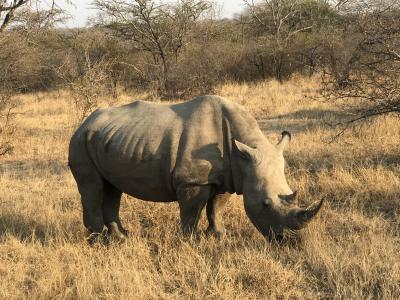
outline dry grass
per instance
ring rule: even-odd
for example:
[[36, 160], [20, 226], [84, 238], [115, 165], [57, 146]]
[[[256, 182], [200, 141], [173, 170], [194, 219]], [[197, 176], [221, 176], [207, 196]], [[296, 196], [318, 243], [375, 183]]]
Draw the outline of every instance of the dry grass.
[[[336, 132], [324, 124], [323, 120], [341, 118], [341, 114], [329, 104], [311, 100], [318, 83], [314, 80], [298, 78], [281, 86], [274, 81], [255, 85], [240, 85], [228, 84], [220, 87], [218, 93], [243, 104], [259, 118], [262, 127], [271, 140], [275, 140], [282, 129], [290, 129], [295, 135], [287, 155], [288, 165], [287, 176], [291, 186], [299, 191], [303, 205], [321, 197], [326, 198], [327, 202], [320, 215], [309, 227], [282, 245], [273, 245], [265, 242], [250, 224], [243, 211], [241, 198], [235, 195], [224, 215], [229, 235], [221, 240], [203, 237], [197, 240], [187, 240], [180, 234], [177, 204], [146, 203], [124, 196], [122, 203], [122, 220], [132, 234], [126, 244], [89, 247], [84, 242], [79, 195], [66, 163], [68, 141], [76, 125], [73, 106], [65, 93], [27, 95], [22, 97], [24, 115], [19, 115], [14, 154], [0, 158], [0, 299], [84, 298], [122, 299], [145, 298], [206, 298], [240, 299], [257, 298], [302, 299], [328, 298], [345, 299], [400, 299], [400, 154], [399, 150], [400, 126], [398, 119], [391, 117], [379, 118], [332, 144], [323, 143]], [[204, 217], [200, 225], [201, 231], [206, 228]], [[129, 98], [124, 95], [119, 102], [127, 102]]]

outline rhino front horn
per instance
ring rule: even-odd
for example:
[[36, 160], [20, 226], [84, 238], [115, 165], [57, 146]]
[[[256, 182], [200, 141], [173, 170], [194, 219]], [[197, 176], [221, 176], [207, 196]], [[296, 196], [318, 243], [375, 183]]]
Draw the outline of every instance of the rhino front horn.
[[301, 209], [297, 211], [295, 216], [296, 220], [296, 227], [300, 228], [306, 225], [307, 223], [313, 219], [313, 218], [318, 212], [322, 206], [324, 201], [322, 198], [321, 201], [317, 201], [312, 204], [308, 207], [304, 209]]

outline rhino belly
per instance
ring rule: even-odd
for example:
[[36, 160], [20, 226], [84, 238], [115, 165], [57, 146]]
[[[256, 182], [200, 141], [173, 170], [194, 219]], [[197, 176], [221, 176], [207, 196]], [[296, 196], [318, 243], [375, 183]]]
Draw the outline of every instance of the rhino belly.
[[168, 185], [168, 174], [164, 174], [159, 160], [148, 160], [146, 161], [141, 161], [134, 164], [127, 162], [119, 164], [115, 162], [112, 168], [106, 168], [103, 166], [101, 171], [105, 179], [121, 191], [129, 195], [142, 200], [158, 202], [170, 202], [176, 200], [176, 195], [171, 186]]

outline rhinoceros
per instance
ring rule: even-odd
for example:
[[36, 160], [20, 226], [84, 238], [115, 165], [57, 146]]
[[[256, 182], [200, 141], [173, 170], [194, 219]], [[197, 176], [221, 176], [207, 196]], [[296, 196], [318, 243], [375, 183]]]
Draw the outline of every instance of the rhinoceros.
[[317, 201], [307, 208], [300, 208], [295, 203], [296, 193], [289, 188], [285, 177], [283, 152], [291, 138], [291, 133], [284, 131], [279, 142], [275, 145], [271, 144], [261, 131], [255, 118], [240, 105], [218, 96], [201, 96], [187, 102], [176, 104], [159, 104], [139, 100], [129, 104], [118, 107], [99, 109], [92, 113], [76, 131], [72, 136], [69, 147], [69, 166], [78, 186], [83, 208], [83, 223], [90, 233], [99, 234], [106, 229], [110, 235], [123, 240], [127, 232], [123, 227], [119, 218], [120, 200], [122, 192], [145, 201], [165, 202], [178, 201], [182, 229], [185, 234], [192, 234], [196, 229], [202, 210], [206, 205], [206, 213], [209, 224], [207, 231], [218, 235], [226, 233], [221, 217], [221, 210], [226, 204], [231, 194], [243, 195], [245, 211], [250, 220], [263, 236], [269, 239], [282, 239], [283, 229], [300, 229], [315, 216], [321, 207], [322, 201]]

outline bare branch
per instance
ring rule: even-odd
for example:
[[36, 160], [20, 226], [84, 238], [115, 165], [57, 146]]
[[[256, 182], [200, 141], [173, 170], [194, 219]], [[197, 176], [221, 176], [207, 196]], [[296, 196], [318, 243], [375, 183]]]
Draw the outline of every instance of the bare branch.
[[159, 89], [162, 93], [167, 90], [169, 71], [172, 65], [177, 62], [181, 49], [185, 47], [189, 42], [189, 34], [194, 25], [194, 23], [201, 14], [209, 8], [205, 1], [197, 0], [184, 0], [180, 1], [176, 4], [165, 4], [151, 0], [96, 0], [95, 5], [105, 14], [110, 18], [103, 25], [112, 30], [127, 40], [131, 41], [135, 49], [141, 50], [150, 54], [153, 59], [152, 63], [158, 67], [159, 71], [158, 77]]
[[28, 2], [30, 0], [17, 0], [19, 1], [14, 1], [14, 4], [10, 6], [0, 6], [0, 12], [15, 10], [15, 9]]
[[9, 7], [4, 7], [0, 6], [0, 18], [1, 16], [1, 12], [7, 12], [0, 26], [0, 32], [4, 31], [4, 30], [11, 20], [14, 14], [14, 11], [19, 7], [27, 3], [30, 0], [17, 0], [19, 1], [14, 1], [14, 5], [8, 6]]

